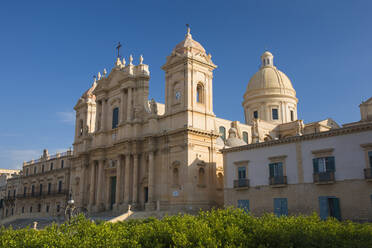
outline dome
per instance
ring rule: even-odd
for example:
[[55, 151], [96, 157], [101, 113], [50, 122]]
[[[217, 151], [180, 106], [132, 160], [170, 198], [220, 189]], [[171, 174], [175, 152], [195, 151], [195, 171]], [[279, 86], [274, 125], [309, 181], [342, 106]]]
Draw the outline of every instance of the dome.
[[188, 31], [185, 37], [185, 39], [178, 44], [176, 46], [173, 51], [177, 52], [182, 54], [189, 50], [190, 52], [195, 53], [206, 53], [206, 52], [202, 45], [198, 42], [192, 39], [192, 36], [190, 32], [190, 28], [188, 28]]
[[247, 144], [242, 140], [237, 137], [237, 132], [236, 128], [231, 127], [229, 131], [229, 137], [226, 141], [226, 145], [230, 147], [233, 147], [245, 145]]
[[[282, 90], [278, 93], [282, 94], [284, 93], [295, 97], [296, 93], [289, 78], [282, 72], [276, 68], [273, 64], [273, 55], [269, 51], [265, 51], [261, 57], [262, 65], [258, 72], [253, 75], [249, 81], [247, 88], [247, 94], [252, 91], [256, 92], [259, 90], [273, 89], [277, 89]], [[285, 92], [281, 91], [285, 89]]]

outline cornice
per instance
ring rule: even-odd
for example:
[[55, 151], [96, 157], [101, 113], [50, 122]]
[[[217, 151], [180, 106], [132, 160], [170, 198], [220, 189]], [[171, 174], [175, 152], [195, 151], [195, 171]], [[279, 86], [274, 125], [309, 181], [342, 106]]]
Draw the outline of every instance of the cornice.
[[368, 124], [363, 124], [355, 126], [335, 129], [333, 130], [317, 133], [307, 134], [300, 136], [294, 136], [282, 139], [269, 141], [265, 142], [250, 144], [242, 146], [229, 148], [225, 149], [221, 149], [221, 153], [227, 153], [241, 151], [246, 150], [250, 150], [259, 148], [275, 146], [276, 145], [292, 143], [308, 140], [324, 138], [336, 136], [359, 132], [370, 131], [372, 130], [372, 124], [370, 123]]

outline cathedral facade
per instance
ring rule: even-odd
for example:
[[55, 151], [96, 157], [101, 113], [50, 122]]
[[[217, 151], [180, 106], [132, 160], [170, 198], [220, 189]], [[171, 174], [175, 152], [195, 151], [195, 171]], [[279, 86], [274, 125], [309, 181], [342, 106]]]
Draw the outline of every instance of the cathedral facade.
[[130, 205], [136, 208], [150, 210], [155, 208], [160, 210], [181, 209], [185, 210], [200, 209], [208, 209], [215, 206], [223, 206], [224, 198], [223, 192], [224, 178], [222, 148], [244, 145], [308, 133], [326, 131], [339, 126], [330, 119], [305, 125], [302, 120], [297, 120], [297, 102], [296, 93], [289, 78], [274, 66], [273, 55], [267, 51], [261, 57], [262, 67], [252, 78], [244, 95], [243, 105], [246, 122], [245, 124], [216, 117], [213, 111], [213, 70], [217, 67], [201, 45], [193, 39], [189, 27], [185, 39], [175, 46], [162, 68], [165, 72], [165, 103], [161, 104], [154, 100], [148, 101], [150, 73], [148, 65], [144, 64], [142, 55], [138, 65], [134, 65], [132, 55], [127, 62], [118, 58], [113, 69], [108, 73], [104, 70], [90, 88], [81, 97], [75, 107], [76, 119], [74, 154], [71, 165], [71, 190], [78, 205], [86, 208], [93, 212], [108, 210], [125, 210]]

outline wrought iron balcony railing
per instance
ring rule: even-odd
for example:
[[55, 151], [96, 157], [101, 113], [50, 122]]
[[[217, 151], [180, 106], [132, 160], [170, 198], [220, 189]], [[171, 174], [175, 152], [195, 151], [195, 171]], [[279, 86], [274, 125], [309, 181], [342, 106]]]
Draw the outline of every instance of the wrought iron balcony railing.
[[287, 176], [275, 176], [273, 177], [269, 177], [269, 181], [270, 185], [286, 185], [287, 183]]
[[364, 169], [364, 173], [365, 179], [367, 179], [372, 180], [372, 168], [366, 168]]
[[42, 192], [40, 195], [40, 192], [29, 193], [23, 194], [18, 194], [17, 197], [18, 199], [25, 198], [34, 198], [49, 197], [60, 196], [64, 195], [68, 195], [68, 190], [62, 190], [60, 191], [56, 190], [58, 191]]
[[249, 187], [249, 180], [247, 179], [237, 179], [239, 180], [234, 180], [234, 188], [236, 188]]
[[313, 175], [314, 183], [320, 183], [318, 184], [327, 183], [333, 183], [335, 181], [334, 172], [332, 171], [328, 171], [330, 172], [324, 172], [314, 173]]

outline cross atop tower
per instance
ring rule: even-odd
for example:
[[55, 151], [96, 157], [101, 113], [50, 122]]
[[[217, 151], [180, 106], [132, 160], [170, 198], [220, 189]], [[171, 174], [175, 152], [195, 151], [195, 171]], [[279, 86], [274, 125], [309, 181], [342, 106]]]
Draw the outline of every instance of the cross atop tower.
[[187, 33], [189, 36], [190, 32], [190, 25], [188, 24], [186, 24], [187, 29]]
[[116, 45], [117, 53], [117, 57], [120, 58], [120, 49], [122, 46], [119, 41], [117, 47]]

